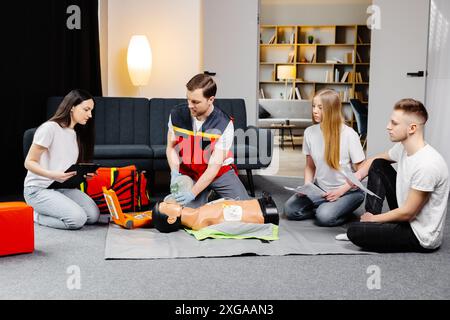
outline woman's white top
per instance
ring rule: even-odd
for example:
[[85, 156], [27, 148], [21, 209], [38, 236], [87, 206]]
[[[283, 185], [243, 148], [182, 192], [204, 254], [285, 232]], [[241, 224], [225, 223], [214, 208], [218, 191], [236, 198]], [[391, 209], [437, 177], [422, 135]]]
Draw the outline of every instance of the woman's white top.
[[[47, 121], [40, 126], [36, 131], [33, 140], [33, 144], [39, 145], [46, 148], [47, 150], [43, 152], [39, 161], [40, 166], [44, 169], [52, 171], [58, 171], [63, 172], [68, 169], [71, 165], [76, 163], [79, 153], [76, 134], [75, 130], [68, 128], [63, 128], [57, 123], [53, 121]], [[24, 183], [24, 187], [35, 186], [46, 188], [54, 181], [45, 177], [35, 174], [28, 170]]]
[[[343, 174], [336, 170], [331, 168], [326, 162], [324, 158], [325, 144], [320, 124], [316, 124], [307, 128], [304, 133], [303, 153], [312, 157], [316, 168], [315, 175], [316, 182], [323, 190], [328, 191], [337, 188], [347, 182]], [[358, 135], [353, 129], [346, 125], [342, 125], [340, 137], [340, 164], [341, 168], [346, 168], [351, 169], [351, 163], [359, 163], [365, 159], [365, 155]]]

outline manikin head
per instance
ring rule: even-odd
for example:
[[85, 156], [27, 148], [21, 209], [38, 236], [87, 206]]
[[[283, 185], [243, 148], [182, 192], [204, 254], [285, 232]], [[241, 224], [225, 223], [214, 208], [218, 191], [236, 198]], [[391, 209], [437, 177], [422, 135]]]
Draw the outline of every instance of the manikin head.
[[216, 83], [214, 81], [210, 76], [203, 74], [197, 74], [186, 84], [187, 94], [188, 106], [190, 110], [191, 116], [195, 117], [199, 120], [207, 116], [209, 111], [211, 110], [217, 89]]
[[419, 135], [423, 138], [424, 128], [423, 130], [425, 124], [428, 119], [428, 114], [423, 104], [417, 100], [411, 99], [402, 99], [396, 103], [387, 127], [391, 142], [402, 142], [413, 136]]
[[182, 207], [175, 203], [157, 202], [152, 212], [152, 221], [155, 228], [159, 231], [163, 233], [168, 233], [176, 231], [182, 227], [181, 220], [181, 213]]

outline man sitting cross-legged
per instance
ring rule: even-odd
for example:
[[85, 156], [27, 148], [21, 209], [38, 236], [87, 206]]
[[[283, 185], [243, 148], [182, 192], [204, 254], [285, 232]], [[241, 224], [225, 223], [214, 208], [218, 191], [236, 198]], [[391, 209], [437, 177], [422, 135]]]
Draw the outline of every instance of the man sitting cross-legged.
[[[424, 126], [428, 118], [427, 111], [421, 102], [411, 99], [403, 99], [396, 103], [387, 128], [391, 141], [397, 142], [389, 151], [370, 159], [357, 171], [356, 176], [361, 180], [368, 175], [368, 188], [382, 198], [380, 199], [367, 194], [365, 208], [367, 212], [361, 216], [361, 221], [351, 224], [347, 231], [347, 235], [350, 241], [366, 250], [382, 252], [430, 252], [441, 246], [449, 192], [448, 175], [448, 168], [442, 156], [424, 140]], [[382, 213], [383, 199], [387, 199], [390, 211]], [[393, 162], [398, 163], [398, 172], [391, 166]]]

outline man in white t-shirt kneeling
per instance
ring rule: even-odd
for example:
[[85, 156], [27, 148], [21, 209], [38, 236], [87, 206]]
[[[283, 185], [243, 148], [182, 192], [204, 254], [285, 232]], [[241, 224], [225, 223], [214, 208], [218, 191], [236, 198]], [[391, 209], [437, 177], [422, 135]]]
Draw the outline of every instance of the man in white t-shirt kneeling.
[[[370, 159], [355, 173], [360, 180], [368, 176], [368, 188], [382, 199], [367, 194], [365, 208], [367, 212], [361, 216], [361, 222], [357, 222], [350, 225], [347, 234], [350, 241], [366, 250], [382, 252], [429, 252], [439, 248], [442, 242], [449, 193], [448, 170], [446, 163], [442, 156], [424, 140], [424, 126], [428, 118], [427, 111], [421, 102], [411, 99], [403, 99], [396, 103], [387, 128], [391, 141], [397, 142], [389, 151]], [[381, 213], [385, 197], [391, 211]], [[392, 166], [393, 161], [398, 164], [397, 173]]]

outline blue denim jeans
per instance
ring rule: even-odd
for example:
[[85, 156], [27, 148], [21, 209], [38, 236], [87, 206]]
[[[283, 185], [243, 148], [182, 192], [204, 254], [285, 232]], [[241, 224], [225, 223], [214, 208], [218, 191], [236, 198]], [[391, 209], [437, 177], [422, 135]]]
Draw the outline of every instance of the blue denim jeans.
[[347, 221], [355, 210], [359, 207], [364, 200], [365, 194], [359, 189], [349, 191], [333, 202], [329, 202], [324, 198], [318, 201], [314, 202], [307, 197], [299, 194], [295, 194], [286, 201], [284, 208], [284, 213], [289, 220], [303, 220], [313, 218], [315, 217], [317, 225], [331, 227], [341, 225]]

